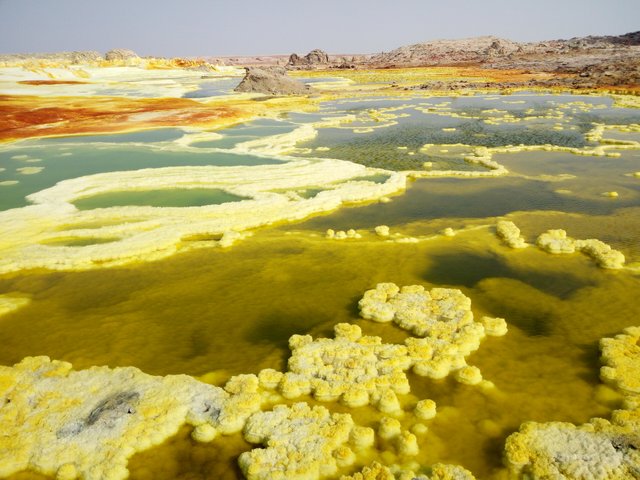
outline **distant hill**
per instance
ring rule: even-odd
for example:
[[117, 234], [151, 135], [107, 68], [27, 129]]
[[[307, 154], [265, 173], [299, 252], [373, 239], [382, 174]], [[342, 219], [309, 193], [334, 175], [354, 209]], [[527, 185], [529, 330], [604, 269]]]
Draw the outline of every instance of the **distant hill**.
[[549, 56], [583, 56], [587, 55], [606, 56], [612, 55], [616, 57], [625, 56], [640, 57], [640, 32], [633, 32], [618, 36], [595, 36], [579, 37], [566, 40], [553, 40], [531, 43], [522, 43], [491, 36], [451, 40], [438, 40], [400, 47], [392, 51], [375, 55], [370, 58], [369, 65], [382, 67], [401, 66], [421, 66], [475, 64], [493, 64], [504, 67], [505, 62], [519, 62], [534, 61], [540, 57], [544, 60], [549, 60]]

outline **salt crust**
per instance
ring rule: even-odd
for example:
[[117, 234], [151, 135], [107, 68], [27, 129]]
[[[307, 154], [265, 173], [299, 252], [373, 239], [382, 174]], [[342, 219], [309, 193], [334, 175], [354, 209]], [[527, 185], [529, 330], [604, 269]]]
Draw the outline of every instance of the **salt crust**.
[[[384, 184], [356, 179], [378, 172], [363, 166], [339, 160], [310, 159], [293, 161], [277, 165], [225, 167], [173, 167], [98, 174], [63, 181], [52, 187], [30, 195], [27, 199], [36, 205], [0, 212], [0, 225], [5, 233], [5, 240], [0, 242], [0, 273], [33, 268], [47, 268], [55, 270], [83, 270], [162, 258], [181, 250], [216, 245], [224, 247], [243, 237], [252, 229], [277, 222], [299, 220], [318, 213], [334, 210], [346, 203], [369, 201], [403, 190], [406, 184], [406, 175], [394, 173]], [[218, 189], [248, 199], [242, 201], [196, 207], [170, 208], [124, 206], [80, 211], [71, 203], [79, 199], [116, 191], [166, 190], [175, 189]], [[81, 239], [88, 243], [94, 238], [115, 238], [114, 242], [72, 246], [51, 245], [58, 239]], [[307, 200], [296, 193], [311, 188], [324, 190]]]
[[416, 374], [433, 378], [444, 378], [452, 372], [460, 370], [456, 377], [459, 382], [476, 385], [483, 380], [476, 367], [468, 367], [464, 358], [479, 348], [480, 342], [486, 335], [505, 335], [507, 328], [503, 319], [490, 319], [486, 316], [482, 323], [474, 321], [470, 299], [459, 290], [453, 289], [435, 288], [428, 291], [419, 285], [400, 287], [392, 283], [379, 283], [375, 289], [366, 291], [359, 303], [360, 313], [363, 318], [385, 323], [393, 321], [399, 326], [422, 338], [409, 337], [405, 342]]
[[640, 336], [640, 327], [628, 327], [623, 333], [613, 338], [603, 338], [600, 343], [604, 365], [601, 370], [601, 379], [617, 388], [624, 396], [624, 410], [614, 411], [610, 421], [599, 418], [591, 419], [589, 423], [578, 426], [569, 423], [557, 422], [541, 423], [529, 422], [522, 425], [520, 431], [508, 437], [505, 448], [505, 460], [512, 473], [529, 478], [561, 478], [585, 480], [596, 479], [621, 479], [636, 478], [640, 469], [640, 456], [638, 452], [638, 433], [640, 429], [640, 350], [638, 343]]
[[82, 478], [116, 480], [128, 477], [127, 460], [135, 453], [160, 444], [173, 435], [185, 424], [194, 425], [193, 438], [210, 441], [218, 435], [239, 432], [250, 415], [260, 409], [262, 398], [258, 391], [258, 379], [251, 375], [230, 380], [228, 389], [241, 391], [227, 392], [221, 388], [205, 384], [185, 375], [150, 376], [133, 367], [115, 368], [97, 367], [76, 371], [66, 362], [51, 360], [47, 357], [28, 357], [13, 367], [0, 367], [0, 425], [4, 426], [0, 440], [0, 476], [4, 477], [28, 469], [62, 479]]

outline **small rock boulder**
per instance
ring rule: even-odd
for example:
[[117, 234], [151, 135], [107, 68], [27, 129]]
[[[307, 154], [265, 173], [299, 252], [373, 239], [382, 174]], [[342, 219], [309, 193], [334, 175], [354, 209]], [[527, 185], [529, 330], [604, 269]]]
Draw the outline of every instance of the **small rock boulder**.
[[329, 63], [329, 57], [327, 53], [322, 50], [318, 49], [314, 49], [305, 56], [305, 59], [311, 64], [324, 64]]
[[114, 49], [109, 51], [105, 55], [105, 59], [108, 61], [119, 61], [132, 59], [140, 57], [133, 51], [128, 49]]
[[88, 64], [98, 62], [102, 60], [102, 57], [100, 53], [96, 51], [73, 51], [70, 55], [70, 59], [72, 64]]
[[234, 90], [240, 92], [261, 93], [275, 95], [292, 95], [308, 93], [309, 87], [301, 82], [291, 78], [286, 75], [286, 70], [282, 67], [245, 67], [246, 72], [245, 76], [241, 82]]
[[329, 64], [329, 57], [327, 53], [322, 50], [318, 49], [314, 49], [303, 57], [301, 57], [295, 53], [290, 55], [288, 65], [293, 66], [309, 66], [325, 64]]

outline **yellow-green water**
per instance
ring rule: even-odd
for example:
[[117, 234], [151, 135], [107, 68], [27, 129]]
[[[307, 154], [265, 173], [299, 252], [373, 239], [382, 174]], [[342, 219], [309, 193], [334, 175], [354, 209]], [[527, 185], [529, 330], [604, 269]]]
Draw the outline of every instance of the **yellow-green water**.
[[[497, 388], [487, 391], [448, 379], [437, 381], [410, 375], [411, 394], [399, 397], [406, 411], [419, 399], [431, 398], [438, 404], [438, 416], [428, 422], [429, 432], [419, 437], [420, 453], [414, 460], [425, 466], [438, 462], [462, 464], [480, 478], [501, 478], [503, 441], [524, 422], [557, 420], [582, 423], [595, 416], [607, 416], [620, 399], [598, 381], [598, 340], [637, 323], [640, 316], [640, 276], [632, 270], [615, 271], [599, 269], [592, 260], [581, 254], [554, 256], [532, 247], [515, 251], [501, 244], [492, 230], [498, 216], [509, 215], [530, 243], [547, 228], [564, 228], [574, 238], [598, 238], [623, 252], [632, 265], [640, 260], [640, 179], [625, 174], [640, 170], [640, 152], [631, 149], [618, 158], [593, 158], [555, 152], [529, 152], [498, 155], [496, 159], [511, 171], [510, 176], [492, 179], [429, 179], [414, 182], [406, 193], [389, 202], [343, 209], [296, 224], [265, 228], [229, 249], [203, 249], [175, 255], [164, 260], [82, 272], [23, 271], [0, 278], [0, 292], [18, 292], [32, 296], [31, 304], [0, 318], [0, 363], [10, 365], [29, 355], [44, 355], [72, 362], [77, 370], [94, 365], [135, 366], [150, 374], [186, 373], [222, 383], [235, 373], [256, 373], [263, 368], [285, 369], [289, 352], [286, 341], [292, 334], [310, 333], [315, 337], [332, 336], [332, 326], [340, 322], [357, 323], [366, 334], [380, 335], [385, 342], [400, 342], [408, 335], [390, 324], [377, 324], [358, 317], [357, 303], [364, 292], [379, 282], [460, 288], [472, 301], [473, 314], [505, 317], [510, 329], [505, 337], [485, 339], [477, 352], [468, 357]], [[130, 463], [131, 478], [242, 478], [235, 462], [239, 453], [252, 448], [238, 434], [206, 444], [193, 443], [186, 429], [161, 446], [136, 455]], [[410, 236], [432, 236], [446, 227], [461, 229], [455, 237], [438, 236], [418, 243], [393, 243], [375, 236], [371, 230], [380, 223], [390, 225], [392, 232]], [[322, 404], [333, 411], [349, 411], [358, 424], [375, 427], [382, 415], [369, 407], [349, 409], [336, 403]], [[330, 240], [323, 237], [326, 228], [361, 230], [363, 239]], [[409, 460], [396, 458], [380, 443], [377, 458], [386, 463]], [[401, 420], [406, 429], [418, 422], [409, 412]], [[619, 191], [618, 199], [603, 198], [602, 191]], [[361, 458], [357, 464], [366, 464], [373, 458]]]

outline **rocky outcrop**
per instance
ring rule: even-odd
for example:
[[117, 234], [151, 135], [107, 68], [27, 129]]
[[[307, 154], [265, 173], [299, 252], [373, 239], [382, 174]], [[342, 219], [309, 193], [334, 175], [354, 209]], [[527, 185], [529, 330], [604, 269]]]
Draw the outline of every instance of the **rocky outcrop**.
[[0, 55], [0, 64], [15, 64], [17, 65], [35, 61], [40, 61], [48, 63], [67, 64], [91, 64], [99, 62], [103, 60], [102, 55], [96, 51], [74, 51], [68, 52], [43, 53], [11, 54]]
[[506, 55], [516, 52], [520, 46], [518, 43], [491, 36], [486, 36], [466, 39], [448, 40], [440, 40], [401, 47], [390, 52], [377, 54], [371, 58], [370, 63], [375, 66], [426, 66], [444, 64], [454, 64], [479, 63], [497, 55]]
[[637, 62], [640, 57], [640, 32], [634, 32], [617, 36], [591, 36], [561, 40], [554, 40], [531, 43], [521, 43], [490, 36], [453, 40], [439, 40], [400, 47], [390, 52], [374, 55], [369, 62], [369, 66], [387, 67], [398, 66], [418, 66], [476, 64], [498, 68], [530, 68], [548, 71], [552, 71], [561, 66], [584, 67], [591, 63], [600, 63], [607, 60], [630, 60]]
[[70, 54], [71, 64], [89, 64], [101, 61], [102, 60], [102, 56], [99, 52], [95, 51], [75, 51]]
[[304, 67], [320, 65], [325, 65], [330, 62], [328, 54], [322, 50], [318, 49], [314, 49], [302, 58], [294, 52], [289, 58], [288, 66], [300, 67]]
[[[545, 73], [544, 78], [528, 81], [529, 86], [578, 88], [621, 87], [637, 87], [640, 83], [640, 31], [618, 36], [592, 36], [560, 40], [553, 40], [534, 43], [519, 43], [494, 37], [481, 37], [458, 40], [441, 40], [400, 47], [390, 52], [374, 55], [365, 65], [370, 68], [409, 67], [447, 65], [468, 66], [506, 70], [516, 70]], [[454, 82], [441, 82], [437, 81], [423, 84], [414, 88], [442, 90], [460, 90], [484, 87], [481, 83], [460, 81]], [[500, 84], [494, 83], [486, 87], [505, 88], [521, 87], [525, 85], [508, 81]]]
[[304, 94], [308, 92], [308, 86], [298, 81], [287, 76], [286, 71], [283, 67], [264, 67], [260, 68], [254, 67], [245, 67], [246, 72], [245, 76], [241, 82], [234, 90], [240, 92], [261, 93], [273, 95], [287, 95]]
[[109, 51], [105, 55], [105, 59], [108, 61], [123, 61], [131, 59], [135, 59], [139, 58], [137, 54], [133, 51], [128, 49], [114, 49]]

